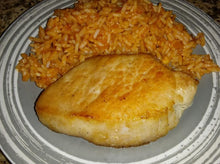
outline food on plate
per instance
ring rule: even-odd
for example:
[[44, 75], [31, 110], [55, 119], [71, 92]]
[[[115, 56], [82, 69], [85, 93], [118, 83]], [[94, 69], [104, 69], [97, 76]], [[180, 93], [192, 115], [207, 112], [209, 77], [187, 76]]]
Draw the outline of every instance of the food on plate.
[[131, 54], [150, 53], [159, 59], [164, 64], [179, 71], [185, 72], [195, 78], [200, 79], [204, 74], [220, 70], [218, 66], [211, 60], [209, 54], [197, 55], [192, 53], [194, 48], [198, 45], [204, 45], [205, 41], [203, 33], [198, 33], [196, 36], [190, 35], [184, 25], [179, 22], [175, 21], [175, 16], [172, 11], [168, 11], [163, 8], [161, 3], [154, 5], [149, 0], [80, 0], [76, 3], [74, 8], [55, 10], [54, 15], [48, 21], [46, 27], [40, 27], [39, 32], [37, 37], [30, 37], [31, 41], [31, 54], [21, 54], [22, 57], [16, 67], [21, 74], [24, 81], [31, 80], [35, 82], [38, 87], [43, 88], [47, 87], [61, 77], [68, 71], [88, 58], [99, 55], [124, 54]]
[[161, 3], [154, 5], [148, 0], [79, 0], [73, 8], [59, 9], [55, 10], [54, 14], [48, 21], [45, 27], [39, 27], [38, 36], [29, 38], [32, 42], [30, 54], [23, 53], [16, 67], [21, 74], [24, 81], [30, 80], [35, 82], [38, 87], [45, 89], [38, 98], [35, 108], [40, 121], [49, 128], [57, 132], [80, 137], [99, 145], [118, 147], [125, 147], [141, 145], [155, 140], [166, 134], [177, 125], [184, 110], [191, 105], [196, 91], [198, 82], [204, 74], [220, 71], [220, 67], [214, 63], [208, 54], [201, 55], [193, 54], [193, 49], [198, 45], [205, 46], [205, 35], [201, 32], [194, 36], [188, 32], [184, 25], [176, 21], [173, 13], [164, 9]]
[[36, 111], [40, 121], [49, 128], [57, 132], [75, 136], [81, 137], [93, 143], [100, 145], [116, 147], [125, 147], [141, 145], [155, 140], [165, 135], [178, 124], [180, 118], [184, 110], [191, 105], [197, 88], [198, 81], [187, 74], [183, 72], [173, 70], [164, 65], [154, 56], [147, 54], [138, 54], [136, 55], [114, 55], [98, 56], [89, 58], [71, 70], [58, 80], [43, 91], [36, 103]]

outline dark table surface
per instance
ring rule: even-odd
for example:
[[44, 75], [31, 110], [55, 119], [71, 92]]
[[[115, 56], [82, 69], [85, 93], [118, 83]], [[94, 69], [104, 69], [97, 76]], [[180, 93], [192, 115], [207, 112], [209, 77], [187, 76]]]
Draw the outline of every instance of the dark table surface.
[[[43, 0], [1, 0], [0, 3], [0, 36], [14, 20], [24, 12], [36, 4], [42, 1]], [[206, 13], [218, 23], [216, 24], [220, 24], [220, 0], [186, 0], [189, 2], [202, 10]], [[10, 163], [8, 161], [2, 152], [0, 150], [0, 164], [6, 164]]]

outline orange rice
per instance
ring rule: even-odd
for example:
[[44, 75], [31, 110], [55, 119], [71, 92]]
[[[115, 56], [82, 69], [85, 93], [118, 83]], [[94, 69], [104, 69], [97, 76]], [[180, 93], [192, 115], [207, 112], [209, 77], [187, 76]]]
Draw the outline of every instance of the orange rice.
[[200, 55], [192, 54], [193, 49], [199, 44], [204, 46], [205, 42], [203, 33], [198, 33], [197, 36], [193, 36], [187, 32], [186, 28], [180, 23], [175, 21], [175, 15], [170, 11], [165, 10], [160, 3], [154, 6], [149, 0], [102, 0], [98, 1], [94, 0], [89, 1], [83, 0], [76, 4], [74, 8], [54, 10], [54, 16], [49, 19], [45, 28], [39, 27], [39, 32], [38, 37], [30, 37], [32, 42], [30, 45], [32, 49], [30, 54], [21, 54], [22, 58], [16, 67], [21, 74], [24, 81], [30, 80], [35, 81], [38, 87], [45, 88], [63, 75], [69, 70], [87, 58], [95, 55], [124, 54], [150, 53], [155, 56], [166, 65], [180, 71], [186, 72], [196, 79], [200, 79], [204, 74], [216, 71], [220, 71], [220, 68], [211, 60], [209, 55]]

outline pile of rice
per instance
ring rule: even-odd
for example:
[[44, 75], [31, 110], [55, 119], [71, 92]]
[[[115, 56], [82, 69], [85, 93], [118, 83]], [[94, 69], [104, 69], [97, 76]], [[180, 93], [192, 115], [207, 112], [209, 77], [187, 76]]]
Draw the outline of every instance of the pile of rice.
[[21, 54], [22, 58], [16, 67], [22, 75], [24, 81], [30, 80], [35, 81], [40, 88], [45, 88], [63, 75], [72, 68], [89, 57], [97, 55], [122, 54], [128, 54], [149, 53], [154, 55], [166, 65], [189, 74], [193, 77], [199, 79], [205, 74], [215, 71], [220, 71], [220, 68], [211, 60], [209, 55], [200, 55], [192, 54], [193, 49], [199, 44], [203, 46], [205, 42], [203, 33], [198, 33], [196, 37], [188, 33], [184, 26], [180, 23], [175, 21], [175, 16], [171, 11], [167, 11], [159, 4], [155, 6], [149, 0], [92, 0], [88, 1], [84, 0], [77, 3], [74, 8], [54, 10], [54, 16], [49, 19], [45, 28], [40, 27], [38, 37], [30, 37], [32, 42], [30, 45], [32, 49], [30, 54]]

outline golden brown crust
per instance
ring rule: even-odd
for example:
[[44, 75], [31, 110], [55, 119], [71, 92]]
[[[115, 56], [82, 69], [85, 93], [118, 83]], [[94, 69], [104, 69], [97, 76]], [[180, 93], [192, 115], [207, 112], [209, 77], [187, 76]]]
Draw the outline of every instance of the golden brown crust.
[[140, 145], [154, 140], [166, 134], [171, 129], [176, 126], [183, 111], [186, 107], [190, 106], [196, 91], [196, 81], [184, 73], [172, 71], [164, 66], [158, 61], [149, 55], [124, 55], [100, 56], [88, 59], [85, 62], [74, 68], [59, 80], [46, 89], [39, 98], [36, 104], [36, 110], [41, 122], [53, 130], [59, 132], [71, 135], [82, 137], [96, 144], [108, 146], [123, 147]]

